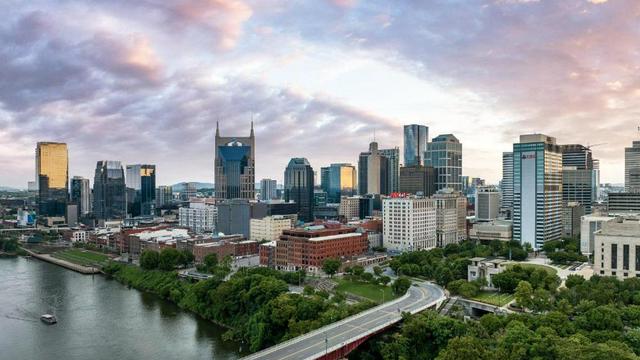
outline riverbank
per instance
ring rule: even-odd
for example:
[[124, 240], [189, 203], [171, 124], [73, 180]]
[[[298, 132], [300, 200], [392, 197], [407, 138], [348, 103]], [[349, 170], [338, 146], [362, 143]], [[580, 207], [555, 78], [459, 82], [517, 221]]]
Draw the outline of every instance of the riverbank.
[[48, 254], [41, 254], [25, 249], [24, 249], [28, 254], [37, 259], [51, 263], [83, 274], [96, 274], [101, 273], [101, 270], [95, 267], [89, 267], [76, 264], [60, 259], [54, 257]]

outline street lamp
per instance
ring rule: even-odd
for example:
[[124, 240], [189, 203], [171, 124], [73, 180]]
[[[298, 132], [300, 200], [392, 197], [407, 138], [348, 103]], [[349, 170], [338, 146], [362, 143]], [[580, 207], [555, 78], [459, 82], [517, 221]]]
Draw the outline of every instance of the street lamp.
[[325, 337], [325, 357], [327, 356], [328, 352], [328, 341], [327, 334], [326, 332], [324, 333]]

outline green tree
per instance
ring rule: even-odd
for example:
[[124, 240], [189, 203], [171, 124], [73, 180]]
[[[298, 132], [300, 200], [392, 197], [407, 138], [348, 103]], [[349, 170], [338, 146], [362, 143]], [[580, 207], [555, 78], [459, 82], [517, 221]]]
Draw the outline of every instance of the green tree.
[[533, 294], [533, 288], [528, 281], [520, 281], [517, 286], [515, 292], [514, 296], [516, 301], [518, 305], [524, 308], [531, 308], [533, 304], [532, 300]]
[[342, 265], [340, 260], [338, 259], [332, 258], [328, 258], [324, 260], [322, 268], [325, 273], [331, 277], [336, 274], [340, 267]]
[[391, 278], [388, 276], [384, 275], [379, 278], [380, 285], [381, 284], [385, 286], [391, 281]]
[[140, 265], [143, 269], [148, 270], [150, 270], [157, 269], [159, 264], [159, 253], [155, 251], [151, 250], [144, 250], [141, 255], [140, 258]]
[[411, 285], [411, 281], [407, 278], [405, 277], [399, 277], [393, 282], [392, 287], [393, 292], [398, 296], [403, 295], [407, 292]]
[[484, 360], [495, 359], [487, 350], [487, 346], [478, 338], [471, 336], [455, 337], [449, 341], [447, 346], [444, 350], [440, 352], [436, 359], [437, 360], [456, 360], [465, 359]]
[[164, 248], [160, 253], [159, 257], [158, 268], [165, 271], [170, 271], [174, 270], [176, 266], [180, 263], [181, 253], [174, 248]]
[[383, 272], [383, 271], [382, 267], [378, 266], [374, 266], [373, 269], [373, 271], [376, 276], [381, 276]]
[[213, 253], [209, 254], [207, 254], [203, 259], [203, 263], [205, 266], [207, 270], [211, 270], [218, 266], [218, 261], [217, 254]]

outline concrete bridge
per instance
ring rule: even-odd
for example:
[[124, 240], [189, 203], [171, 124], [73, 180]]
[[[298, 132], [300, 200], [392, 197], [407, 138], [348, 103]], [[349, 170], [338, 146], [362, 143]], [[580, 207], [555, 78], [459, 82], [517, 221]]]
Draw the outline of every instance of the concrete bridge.
[[331, 324], [259, 352], [243, 358], [245, 360], [288, 360], [311, 359], [336, 360], [344, 357], [371, 337], [394, 325], [402, 320], [401, 313], [406, 312], [414, 314], [429, 308], [436, 308], [447, 299], [443, 289], [431, 283], [421, 282], [413, 285], [404, 296], [342, 320]]

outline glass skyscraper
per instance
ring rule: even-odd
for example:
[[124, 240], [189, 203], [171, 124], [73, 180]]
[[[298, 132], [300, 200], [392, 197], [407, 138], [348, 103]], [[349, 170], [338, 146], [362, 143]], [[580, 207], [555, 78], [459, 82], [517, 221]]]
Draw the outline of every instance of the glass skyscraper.
[[98, 161], [96, 167], [94, 180], [93, 197], [93, 209], [96, 219], [101, 220], [111, 220], [124, 219], [126, 216], [126, 194], [125, 175], [120, 161]]
[[562, 230], [562, 151], [560, 146], [556, 145], [555, 138], [540, 134], [520, 135], [520, 143], [513, 144], [513, 176], [514, 194], [513, 217], [513, 239], [523, 244], [528, 243], [535, 249], [540, 249], [545, 242], [560, 239]]
[[399, 147], [388, 149], [379, 149], [380, 154], [388, 158], [389, 165], [388, 174], [388, 178], [387, 183], [389, 192], [391, 193], [399, 191], [399, 180], [400, 162]]
[[295, 201], [299, 219], [306, 222], [313, 220], [314, 198], [314, 171], [310, 164], [306, 158], [292, 158], [285, 170], [284, 177], [284, 181], [285, 201]]
[[428, 127], [423, 125], [412, 124], [404, 126], [404, 165], [405, 167], [417, 165], [423, 165], [423, 161], [422, 157], [427, 148], [428, 138]]
[[155, 208], [155, 199], [156, 169], [155, 165], [142, 164], [126, 165], [126, 168], [127, 206], [127, 211], [130, 216], [135, 217], [143, 215], [153, 215]]
[[561, 145], [562, 154], [563, 174], [563, 185], [562, 189], [563, 195], [563, 205], [566, 206], [571, 203], [577, 202], [584, 207], [584, 214], [591, 214], [593, 202], [597, 200], [598, 180], [599, 171], [593, 167], [599, 162], [593, 159], [591, 149], [579, 144]]
[[68, 197], [68, 151], [66, 143], [46, 142], [38, 142], [36, 149], [36, 180], [38, 187], [38, 207], [40, 216], [49, 217], [64, 217], [66, 214], [66, 209]]
[[357, 190], [357, 173], [355, 168], [353, 165], [346, 163], [338, 163], [329, 165], [329, 175], [328, 194], [329, 202], [334, 203], [339, 203], [342, 196], [352, 196], [356, 194]]
[[78, 206], [78, 213], [79, 217], [88, 215], [91, 211], [91, 190], [90, 186], [89, 179], [84, 178], [79, 176], [74, 176], [71, 180], [71, 201]]
[[448, 189], [452, 189], [456, 191], [463, 191], [461, 176], [462, 176], [462, 145], [454, 135], [450, 134], [436, 136], [427, 146], [427, 150], [425, 154], [425, 166], [432, 166], [436, 174], [436, 190]]
[[221, 199], [233, 199], [237, 198], [248, 199], [255, 199], [255, 139], [252, 121], [249, 137], [221, 137], [218, 124], [216, 128], [215, 143], [215, 197]]

